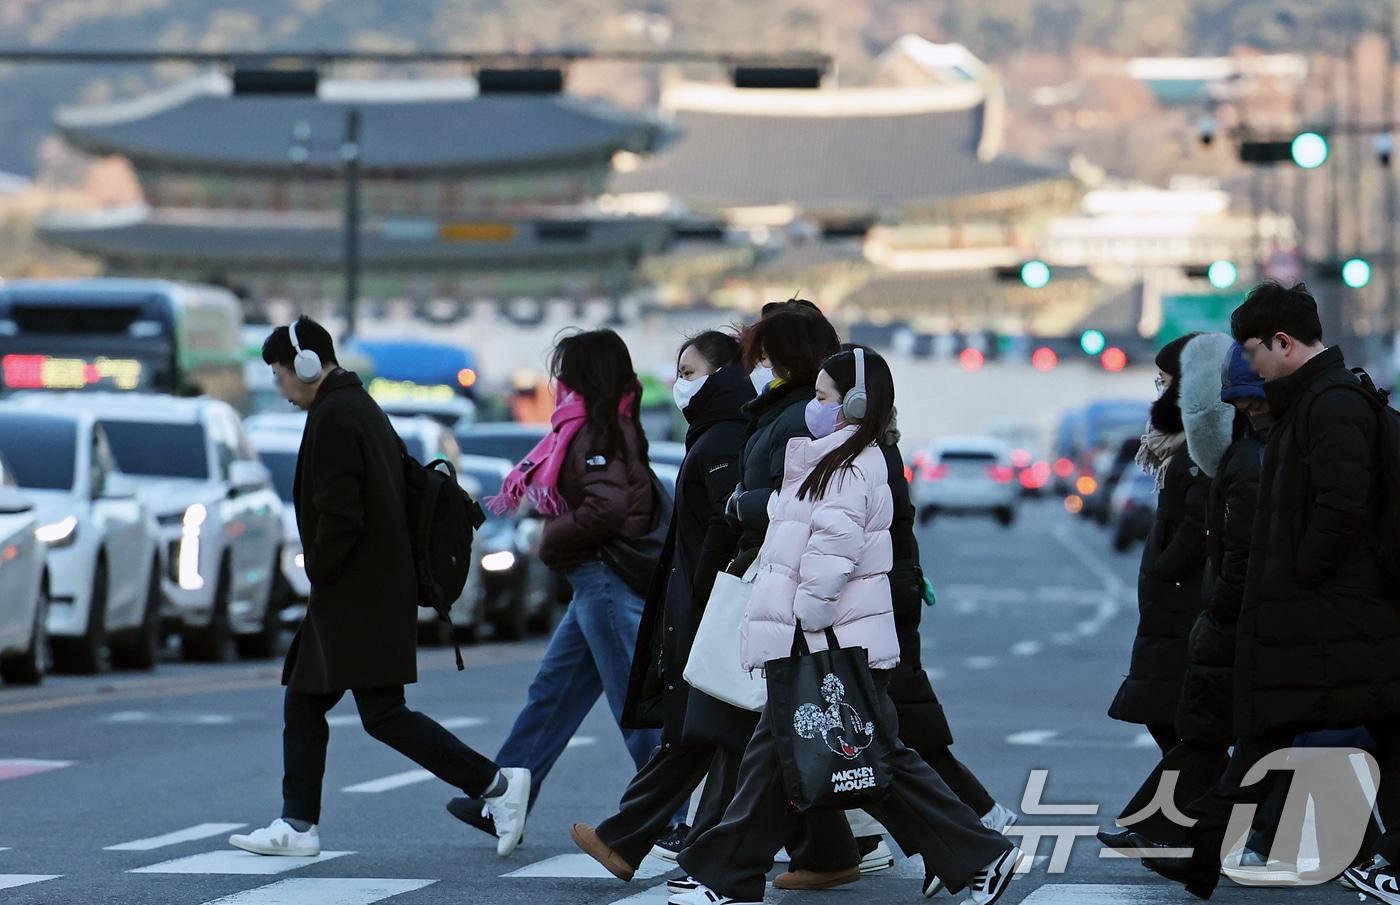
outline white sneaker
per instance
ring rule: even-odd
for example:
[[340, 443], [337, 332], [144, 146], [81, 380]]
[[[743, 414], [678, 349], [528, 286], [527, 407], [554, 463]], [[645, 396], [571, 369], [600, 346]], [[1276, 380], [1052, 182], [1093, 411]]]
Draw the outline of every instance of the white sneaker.
[[228, 841], [231, 846], [254, 854], [271, 856], [312, 857], [318, 856], [321, 852], [318, 829], [314, 824], [305, 832], [299, 832], [284, 820], [279, 817], [267, 827], [259, 829], [247, 834], [235, 834], [230, 836]]
[[525, 768], [506, 767], [499, 770], [509, 783], [507, 789], [502, 795], [484, 798], [484, 811], [494, 822], [498, 839], [497, 850], [498, 856], [503, 858], [509, 856], [519, 844], [524, 831], [531, 787], [531, 772]]
[[745, 902], [721, 895], [709, 889], [702, 884], [698, 884], [692, 891], [671, 895], [668, 901], [669, 905], [762, 905], [762, 903], [753, 903]]
[[703, 884], [689, 876], [682, 878], [675, 878], [671, 879], [666, 882], [666, 887], [669, 892], [675, 894], [691, 892], [700, 888]]
[[863, 856], [859, 864], [859, 869], [862, 874], [866, 874], [878, 872], [892, 868], [894, 864], [893, 853], [882, 836], [875, 849]]
[[1020, 849], [1015, 847], [983, 869], [978, 871], [969, 885], [971, 896], [965, 900], [962, 905], [992, 905], [1005, 893], [1024, 855]]
[[1019, 818], [1015, 812], [997, 802], [988, 813], [980, 818], [981, 823], [987, 827], [1003, 834], [1016, 823]]

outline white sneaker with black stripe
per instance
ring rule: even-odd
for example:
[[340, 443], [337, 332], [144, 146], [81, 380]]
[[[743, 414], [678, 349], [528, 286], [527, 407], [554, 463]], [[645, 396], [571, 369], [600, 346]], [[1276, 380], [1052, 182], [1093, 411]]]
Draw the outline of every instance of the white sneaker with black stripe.
[[762, 902], [746, 902], [721, 895], [709, 889], [702, 884], [697, 883], [696, 888], [688, 892], [673, 895], [668, 899], [669, 905], [762, 905]]
[[[895, 865], [892, 851], [882, 836], [873, 838], [878, 842], [869, 852], [862, 851], [862, 856], [859, 865], [859, 869], [862, 874], [868, 874], [890, 869]], [[862, 850], [866, 847], [862, 843]], [[858, 843], [863, 841], [858, 839]]]
[[992, 905], [1004, 894], [1024, 856], [1019, 848], [1014, 847], [989, 865], [976, 873], [969, 886], [971, 894], [962, 905]]
[[676, 894], [692, 892], [703, 885], [693, 877], [688, 876], [683, 878], [676, 878], [668, 880], [666, 884], [667, 890], [671, 893]]

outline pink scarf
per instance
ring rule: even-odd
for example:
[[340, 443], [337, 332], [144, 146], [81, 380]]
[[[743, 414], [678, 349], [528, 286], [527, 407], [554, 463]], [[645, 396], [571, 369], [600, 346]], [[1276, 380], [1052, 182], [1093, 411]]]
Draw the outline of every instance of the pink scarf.
[[[586, 422], [586, 406], [583, 397], [560, 383], [558, 387], [558, 397], [555, 409], [551, 416], [551, 431], [512, 471], [503, 483], [501, 492], [486, 501], [489, 509], [497, 515], [502, 516], [515, 512], [526, 497], [542, 515], [553, 518], [569, 509], [557, 486], [571, 443]], [[630, 418], [637, 398], [636, 391], [629, 391], [620, 400], [618, 413]]]

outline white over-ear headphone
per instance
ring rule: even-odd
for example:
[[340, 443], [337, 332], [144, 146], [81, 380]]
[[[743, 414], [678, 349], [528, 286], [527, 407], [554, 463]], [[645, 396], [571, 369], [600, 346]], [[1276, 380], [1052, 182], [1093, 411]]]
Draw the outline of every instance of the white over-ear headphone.
[[289, 326], [289, 333], [290, 341], [295, 353], [293, 369], [298, 379], [305, 383], [314, 383], [320, 376], [323, 366], [319, 355], [313, 350], [302, 348], [297, 337], [295, 319]]
[[854, 424], [861, 422], [867, 414], [868, 404], [865, 376], [865, 365], [864, 350], [858, 347], [853, 350], [855, 358], [856, 379], [855, 384], [846, 394], [842, 402], [842, 413], [847, 423]]

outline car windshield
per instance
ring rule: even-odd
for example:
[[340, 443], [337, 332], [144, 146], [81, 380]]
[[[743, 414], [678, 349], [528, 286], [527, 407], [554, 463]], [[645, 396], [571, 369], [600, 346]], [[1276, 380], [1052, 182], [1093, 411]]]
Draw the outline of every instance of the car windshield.
[[264, 464], [270, 471], [274, 485], [281, 499], [287, 502], [294, 502], [293, 488], [297, 453], [289, 451], [283, 452], [271, 452], [265, 451], [260, 453], [260, 457]]
[[941, 462], [995, 462], [998, 458], [994, 453], [987, 451], [955, 450], [948, 450], [941, 454]]
[[77, 429], [73, 422], [54, 418], [15, 418], [0, 416], [0, 453], [8, 463], [15, 481], [20, 487], [44, 490], [71, 490], [74, 485]]
[[530, 433], [491, 433], [466, 431], [457, 435], [461, 451], [465, 454], [505, 459], [513, 463], [521, 461], [535, 446], [545, 434], [543, 430], [538, 434]]
[[206, 479], [210, 476], [204, 428], [199, 424], [104, 420], [102, 424], [120, 471], [131, 475], [199, 479]]

